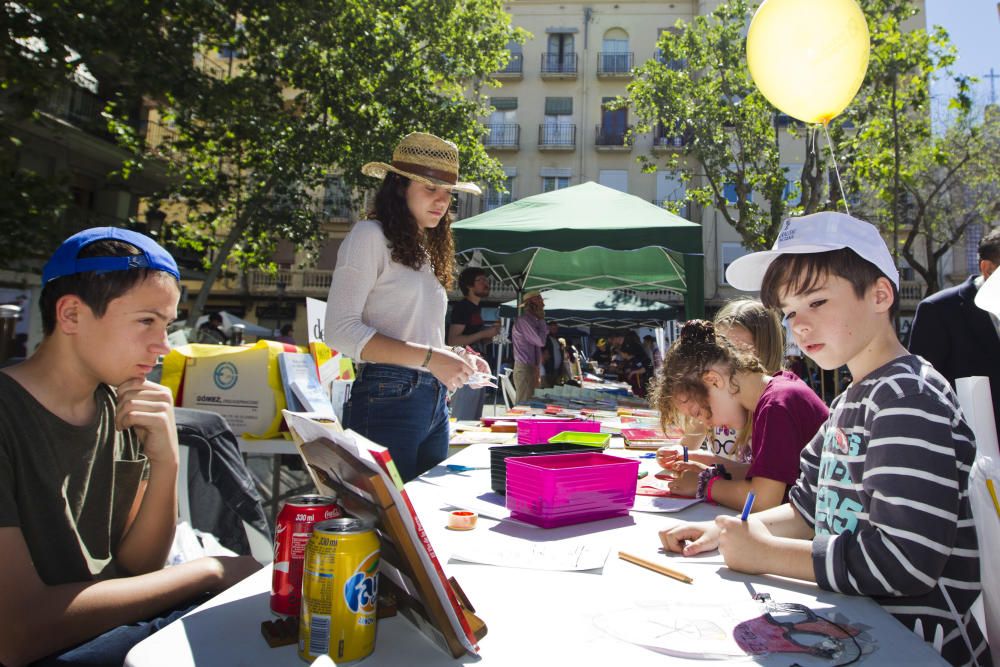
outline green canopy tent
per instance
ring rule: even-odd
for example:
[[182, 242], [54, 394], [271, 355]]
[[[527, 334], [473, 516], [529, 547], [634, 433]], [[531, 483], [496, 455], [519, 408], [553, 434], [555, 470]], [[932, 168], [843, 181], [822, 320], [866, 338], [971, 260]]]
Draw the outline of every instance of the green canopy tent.
[[520, 293], [527, 289], [626, 288], [645, 291], [667, 289], [684, 294], [686, 318], [701, 317], [704, 311], [703, 263], [701, 227], [637, 197], [591, 182], [523, 199], [482, 214], [456, 222], [453, 227], [458, 253], [469, 259], [476, 256], [502, 280], [512, 285]]
[[[542, 293], [545, 300], [545, 321], [554, 321], [571, 326], [586, 324], [609, 328], [646, 326], [651, 327], [662, 326], [663, 322], [676, 318], [677, 309], [664, 303], [640, 298], [633, 293], [616, 290], [610, 291], [582, 289], [578, 290], [547, 290]], [[501, 304], [499, 311], [501, 317], [512, 318], [517, 316], [517, 299]]]

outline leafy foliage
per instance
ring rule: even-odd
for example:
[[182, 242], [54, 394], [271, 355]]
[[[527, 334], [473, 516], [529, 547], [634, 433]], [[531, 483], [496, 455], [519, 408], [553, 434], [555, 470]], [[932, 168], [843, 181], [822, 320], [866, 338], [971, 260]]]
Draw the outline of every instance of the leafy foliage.
[[[667, 159], [665, 167], [678, 173], [688, 184], [687, 197], [702, 206], [714, 206], [741, 235], [747, 248], [757, 249], [769, 246], [789, 205], [785, 191], [785, 179], [780, 160], [775, 111], [756, 88], [750, 76], [745, 57], [745, 30], [751, 9], [747, 0], [732, 0], [721, 5], [709, 15], [698, 16], [689, 24], [679, 22], [673, 31], [665, 33], [657, 43], [661, 58], [640, 65], [628, 89], [628, 102], [633, 105], [640, 120], [637, 131], [649, 131], [659, 125], [684, 138], [683, 149]], [[656, 169], [656, 159], [646, 156], [645, 169]], [[735, 202], [726, 201], [726, 185], [735, 193]], [[754, 192], [768, 203], [764, 206], [755, 201]]]
[[[9, 35], [36, 35], [48, 45], [45, 59], [35, 59], [13, 40], [5, 44], [17, 69], [9, 94], [24, 111], [36, 108], [47, 92], [62, 84], [72, 67], [65, 62], [71, 48], [101, 83], [110, 129], [135, 156], [122, 166], [122, 176], [133, 174], [154, 159], [167, 162], [173, 175], [173, 186], [158, 195], [158, 204], [167, 211], [172, 243], [200, 251], [207, 260], [207, 279], [190, 316], [197, 317], [215, 280], [230, 261], [242, 267], [265, 265], [277, 239], [309, 247], [321, 242], [323, 215], [318, 202], [327, 179], [336, 169], [348, 187], [375, 184], [359, 175], [360, 165], [373, 159], [388, 159], [396, 142], [409, 131], [426, 130], [455, 141], [460, 148], [464, 177], [500, 181], [503, 173], [479, 142], [485, 130], [476, 119], [486, 114], [487, 98], [479, 92], [504, 65], [510, 40], [524, 40], [496, 0], [330, 0], [202, 3], [185, 0], [166, 0], [129, 3], [93, 0], [48, 3], [33, 0], [25, 5], [39, 21], [26, 20]], [[162, 132], [157, 141], [146, 143], [134, 118], [138, 99], [155, 100]]]
[[[985, 139], [989, 132], [970, 121], [967, 79], [956, 77], [958, 94], [951, 104], [959, 120], [943, 137], [932, 134], [929, 105], [931, 77], [946, 74], [956, 57], [945, 30], [914, 28], [918, 10], [910, 0], [861, 0], [872, 39], [871, 59], [863, 86], [849, 108], [828, 125], [829, 141], [820, 128], [790, 122], [773, 108], [755, 88], [745, 62], [745, 29], [755, 7], [746, 0], [729, 0], [710, 14], [678, 25], [657, 42], [663, 57], [640, 66], [622, 104], [633, 104], [641, 122], [638, 131], [648, 131], [659, 124], [686, 138], [683, 148], [660, 164], [679, 173], [690, 183], [686, 197], [703, 206], [714, 206], [741, 235], [745, 246], [753, 250], [771, 246], [783, 217], [850, 205], [852, 212], [879, 225], [886, 232], [904, 233], [900, 253], [926, 280], [930, 291], [938, 287], [936, 262], [960, 237], [967, 225], [985, 220], [997, 192]], [[804, 140], [804, 166], [795, 188], [785, 185], [789, 175], [781, 165], [779, 149], [792, 136]], [[844, 186], [842, 191], [829, 146], [833, 145]], [[658, 168], [656, 156], [643, 156], [647, 170]], [[723, 187], [728, 184], [737, 201], [727, 201]]]

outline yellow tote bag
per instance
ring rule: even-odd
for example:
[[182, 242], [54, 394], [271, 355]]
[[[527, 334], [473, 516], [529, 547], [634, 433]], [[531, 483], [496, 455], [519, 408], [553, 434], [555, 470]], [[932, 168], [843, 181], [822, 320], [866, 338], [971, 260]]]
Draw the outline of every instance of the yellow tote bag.
[[281, 430], [283, 420], [281, 411], [286, 405], [277, 356], [287, 348], [277, 341], [262, 340], [253, 345], [237, 347], [203, 344], [191, 344], [175, 348], [164, 358], [161, 383], [172, 390], [176, 406], [207, 410], [223, 415], [235, 433], [250, 438], [264, 438], [287, 437]]

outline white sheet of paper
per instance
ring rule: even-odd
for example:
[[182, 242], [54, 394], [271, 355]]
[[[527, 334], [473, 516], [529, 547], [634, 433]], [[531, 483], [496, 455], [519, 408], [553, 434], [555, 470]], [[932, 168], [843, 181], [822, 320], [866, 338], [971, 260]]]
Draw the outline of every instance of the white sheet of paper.
[[584, 544], [546, 543], [529, 543], [505, 544], [499, 547], [488, 542], [463, 544], [459, 549], [451, 554], [451, 559], [475, 563], [506, 567], [555, 571], [581, 571], [599, 569], [604, 566], [610, 551], [609, 547]]
[[671, 513], [680, 511], [702, 501], [700, 499], [696, 499], [649, 496], [641, 496], [637, 495], [632, 510], [637, 511], [653, 513]]
[[447, 502], [448, 505], [456, 508], [475, 512], [480, 516], [500, 521], [510, 520], [510, 512], [505, 506], [484, 501], [471, 496], [462, 498], [450, 498]]

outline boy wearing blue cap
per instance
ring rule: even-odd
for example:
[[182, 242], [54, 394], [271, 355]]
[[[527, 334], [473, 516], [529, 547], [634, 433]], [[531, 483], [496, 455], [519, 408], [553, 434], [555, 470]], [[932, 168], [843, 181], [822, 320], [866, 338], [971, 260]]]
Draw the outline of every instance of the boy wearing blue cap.
[[0, 663], [12, 667], [47, 657], [38, 664], [121, 664], [130, 647], [181, 613], [198, 596], [226, 588], [258, 567], [251, 557], [201, 559], [163, 570], [177, 515], [178, 444], [171, 393], [145, 377], [167, 350], [166, 327], [176, 318], [179, 272], [172, 256], [148, 237], [117, 228], [94, 228], [73, 235], [58, 248], [44, 268], [41, 301], [44, 340], [26, 361], [0, 371], [0, 553], [4, 554], [0, 575]]
[[816, 582], [820, 587], [842, 593], [870, 596], [954, 664], [991, 664], [985, 637], [970, 610], [981, 592], [978, 543], [968, 495], [969, 471], [976, 455], [973, 434], [947, 381], [922, 358], [908, 354], [897, 338], [891, 321], [898, 299], [898, 271], [876, 227], [841, 213], [825, 212], [786, 220], [772, 249], [742, 257], [727, 267], [727, 282], [741, 290], [760, 290], [764, 304], [782, 311], [800, 348], [825, 370], [847, 365], [854, 381], [831, 405], [830, 416], [801, 454], [801, 477], [789, 493], [790, 502], [755, 515], [747, 521], [721, 516], [713, 522], [680, 525], [659, 534], [666, 549], [690, 555], [718, 547], [730, 568], [744, 572], [777, 574]]

